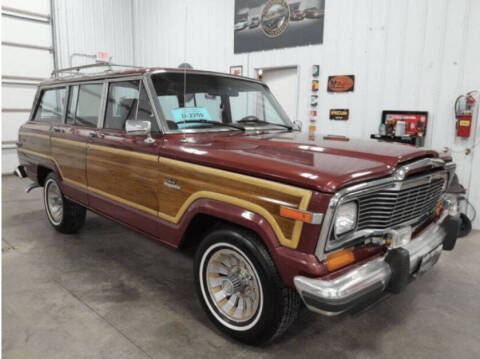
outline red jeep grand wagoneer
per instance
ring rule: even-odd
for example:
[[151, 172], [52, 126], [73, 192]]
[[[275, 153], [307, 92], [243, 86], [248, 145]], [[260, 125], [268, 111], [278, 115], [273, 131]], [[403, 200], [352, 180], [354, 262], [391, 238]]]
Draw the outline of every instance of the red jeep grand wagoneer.
[[455, 203], [444, 194], [456, 168], [449, 158], [440, 158], [436, 152], [411, 146], [331, 136], [311, 135], [301, 132], [297, 124], [291, 122], [266, 85], [253, 79], [193, 70], [154, 68], [52, 78], [39, 86], [30, 120], [20, 128], [18, 143], [19, 166], [16, 173], [43, 187], [46, 215], [52, 226], [61, 233], [74, 233], [83, 226], [87, 209], [117, 221], [171, 246], [180, 248], [195, 245], [194, 273], [197, 293], [208, 316], [223, 332], [245, 343], [262, 344], [282, 334], [294, 320], [303, 302], [312, 311], [328, 315], [356, 310], [388, 293], [399, 293], [417, 273], [424, 272], [436, 262], [442, 251], [453, 249], [459, 224]]

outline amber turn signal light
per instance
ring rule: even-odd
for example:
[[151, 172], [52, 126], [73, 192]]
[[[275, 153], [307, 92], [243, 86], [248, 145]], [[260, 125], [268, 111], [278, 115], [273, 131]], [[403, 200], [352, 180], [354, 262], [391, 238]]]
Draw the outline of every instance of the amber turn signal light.
[[355, 257], [353, 253], [350, 249], [346, 249], [332, 254], [327, 257], [326, 261], [326, 265], [329, 272], [331, 272], [335, 270], [346, 266], [349, 264], [353, 263], [355, 261]]
[[281, 207], [280, 210], [280, 215], [284, 217], [293, 219], [298, 220], [304, 222], [311, 223], [312, 221], [312, 214], [310, 213], [295, 209], [286, 207]]

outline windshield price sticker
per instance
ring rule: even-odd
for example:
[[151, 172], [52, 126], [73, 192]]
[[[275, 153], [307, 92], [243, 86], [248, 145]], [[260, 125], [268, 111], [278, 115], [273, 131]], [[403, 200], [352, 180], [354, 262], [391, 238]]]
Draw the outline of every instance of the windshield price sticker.
[[187, 121], [200, 120], [205, 120], [210, 121], [212, 120], [206, 108], [204, 107], [191, 107], [187, 108], [178, 108], [171, 110], [172, 114], [176, 123]]

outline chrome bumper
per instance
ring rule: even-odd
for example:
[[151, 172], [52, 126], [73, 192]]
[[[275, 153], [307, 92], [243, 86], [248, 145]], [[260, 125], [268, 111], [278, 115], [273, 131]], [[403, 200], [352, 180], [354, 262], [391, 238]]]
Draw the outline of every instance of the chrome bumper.
[[[380, 296], [387, 290], [393, 277], [397, 277], [399, 269], [394, 267], [391, 262], [386, 262], [387, 255], [368, 262], [332, 280], [324, 280], [320, 278], [310, 278], [303, 276], [295, 276], [294, 281], [295, 287], [305, 303], [310, 310], [326, 315], [335, 315], [349, 310], [362, 303], [367, 303]], [[444, 221], [441, 225], [433, 223], [428, 226], [415, 238], [402, 247], [402, 252], [407, 258], [407, 267], [403, 269], [405, 276], [412, 277], [418, 270], [423, 258], [428, 258], [429, 266], [422, 267], [422, 271], [428, 268], [436, 262], [446, 242], [451, 241], [455, 242], [458, 229], [454, 229], [456, 218]], [[452, 249], [454, 244], [446, 249]]]

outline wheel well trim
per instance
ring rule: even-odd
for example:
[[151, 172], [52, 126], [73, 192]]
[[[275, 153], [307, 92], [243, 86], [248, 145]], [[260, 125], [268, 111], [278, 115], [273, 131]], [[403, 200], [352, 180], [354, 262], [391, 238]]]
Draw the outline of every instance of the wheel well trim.
[[185, 239], [185, 235], [190, 224], [199, 215], [206, 215], [216, 219], [230, 223], [250, 230], [255, 233], [266, 246], [271, 249], [280, 246], [278, 239], [270, 223], [261, 215], [244, 208], [231, 203], [209, 198], [199, 198], [190, 206], [177, 224], [181, 228], [180, 239], [178, 245], [181, 246]]
[[207, 199], [229, 204], [254, 213], [262, 217], [265, 221], [269, 223], [279, 243], [286, 247], [295, 249], [298, 245], [303, 225], [302, 221], [296, 221], [293, 229], [291, 238], [286, 238], [278, 223], [270, 212], [260, 205], [241, 199], [231, 196], [214, 192], [206, 191], [199, 191], [192, 194], [182, 205], [175, 216], [172, 216], [159, 212], [158, 215], [161, 219], [177, 224], [186, 212], [194, 202], [200, 199]]
[[52, 156], [35, 151], [30, 150], [21, 148], [18, 148], [17, 151], [18, 152], [39, 157], [48, 160], [51, 164], [50, 166], [46, 166], [43, 162], [42, 164], [36, 163], [37, 168], [40, 167], [45, 167], [55, 172], [60, 178], [62, 181], [65, 177], [63, 176], [57, 161], [52, 157]]
[[[295, 275], [308, 273], [310, 276], [317, 277], [326, 274], [324, 266], [318, 262], [314, 255], [280, 245], [273, 229], [268, 221], [260, 215], [237, 206], [233, 204], [210, 199], [202, 198], [192, 203], [192, 204], [180, 221], [175, 227], [175, 231], [179, 237], [175, 245], [177, 248], [182, 246], [187, 240], [186, 236], [188, 232], [189, 226], [198, 215], [206, 215], [224, 222], [244, 228], [256, 234], [261, 242], [264, 244], [272, 259], [283, 282], [288, 286], [294, 289], [293, 279]], [[199, 238], [198, 244], [203, 239]], [[166, 222], [171, 226], [172, 222]]]

